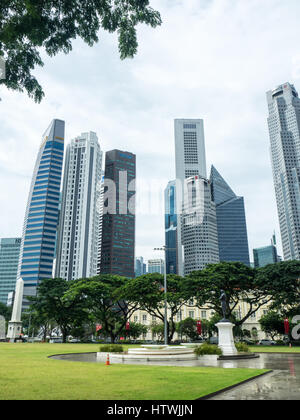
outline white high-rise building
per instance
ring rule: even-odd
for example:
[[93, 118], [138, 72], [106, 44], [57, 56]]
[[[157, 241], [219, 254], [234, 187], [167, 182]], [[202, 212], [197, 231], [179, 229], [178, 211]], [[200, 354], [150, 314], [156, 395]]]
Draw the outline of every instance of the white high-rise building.
[[175, 150], [176, 172], [176, 211], [178, 216], [177, 237], [177, 258], [178, 274], [184, 276], [183, 244], [182, 237], [182, 217], [184, 193], [184, 188], [185, 180], [193, 176], [199, 176], [207, 178], [205, 147], [204, 132], [204, 125], [202, 119], [175, 119], [174, 123], [175, 135]]
[[150, 259], [152, 260], [148, 260], [148, 273], [155, 273], [164, 274], [164, 260], [162, 259]]
[[100, 193], [99, 183], [101, 182], [102, 154], [96, 133], [95, 132], [84, 133], [72, 140], [67, 147], [65, 163], [61, 210], [57, 249], [56, 276], [70, 280], [97, 275], [98, 244], [99, 238], [99, 205], [98, 201]]
[[271, 146], [270, 147], [274, 182], [277, 205], [284, 258], [286, 260], [300, 259], [300, 186], [299, 182], [300, 172], [300, 101], [297, 91], [293, 85], [286, 83], [267, 93], [267, 98], [269, 113], [268, 122]]
[[210, 181], [203, 177], [197, 176], [186, 179], [185, 187], [184, 201], [182, 219], [182, 242], [184, 246], [184, 275], [187, 275], [193, 271], [202, 270], [207, 264], [218, 263], [219, 259], [218, 234], [217, 227], [216, 206], [212, 199]]

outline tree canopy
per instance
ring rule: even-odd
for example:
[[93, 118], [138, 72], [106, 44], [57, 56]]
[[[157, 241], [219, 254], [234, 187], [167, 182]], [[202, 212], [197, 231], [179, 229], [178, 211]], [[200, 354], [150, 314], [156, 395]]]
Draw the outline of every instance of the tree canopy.
[[98, 42], [100, 29], [113, 33], [117, 31], [120, 59], [131, 58], [137, 53], [138, 44], [136, 29], [137, 25], [142, 23], [155, 27], [161, 24], [161, 18], [159, 12], [150, 7], [149, 0], [90, 0], [86, 1], [78, 0], [1, 0], [0, 7], [0, 55], [6, 60], [6, 78], [0, 82], [10, 89], [24, 91], [37, 102], [41, 101], [44, 95], [42, 87], [32, 73], [36, 66], [44, 66], [40, 53], [42, 49], [47, 55], [53, 56], [60, 52], [67, 54], [72, 50], [72, 42], [79, 37], [91, 47]]

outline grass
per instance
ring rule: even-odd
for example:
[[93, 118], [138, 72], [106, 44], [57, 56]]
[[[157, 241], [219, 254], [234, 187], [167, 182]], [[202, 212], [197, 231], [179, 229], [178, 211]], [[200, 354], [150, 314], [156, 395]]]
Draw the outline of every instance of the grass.
[[249, 346], [250, 351], [253, 352], [259, 353], [259, 352], [263, 353], [267, 352], [272, 353], [300, 353], [300, 347], [279, 346], [262, 346], [258, 345], [256, 346]]
[[98, 351], [100, 345], [84, 344], [0, 343], [0, 400], [122, 400], [193, 400], [256, 376], [266, 371], [261, 369], [232, 369], [201, 367], [153, 366], [129, 365], [114, 365], [107, 366], [103, 363], [75, 362], [50, 359], [46, 356], [56, 354], [94, 352]]

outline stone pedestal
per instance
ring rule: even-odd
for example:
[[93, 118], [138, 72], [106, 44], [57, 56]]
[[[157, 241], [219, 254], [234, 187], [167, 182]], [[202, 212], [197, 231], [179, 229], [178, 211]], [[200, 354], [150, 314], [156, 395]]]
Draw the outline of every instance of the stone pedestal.
[[7, 334], [7, 338], [9, 338], [11, 342], [14, 342], [14, 340], [19, 338], [19, 337], [22, 332], [22, 322], [9, 321]]
[[220, 347], [223, 353], [223, 356], [230, 356], [237, 355], [237, 350], [234, 343], [233, 333], [233, 329], [234, 325], [230, 322], [222, 322], [222, 321], [216, 324], [216, 325], [218, 329], [219, 335], [218, 333], [219, 341], [218, 346]]

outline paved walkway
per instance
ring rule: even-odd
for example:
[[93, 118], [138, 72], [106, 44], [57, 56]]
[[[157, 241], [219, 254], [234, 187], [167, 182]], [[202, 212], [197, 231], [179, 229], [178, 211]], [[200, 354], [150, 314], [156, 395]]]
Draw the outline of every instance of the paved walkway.
[[211, 400], [300, 400], [300, 354], [271, 354], [266, 353], [260, 354], [260, 358], [241, 362], [236, 362], [232, 365], [227, 362], [222, 363], [218, 362], [218, 366], [223, 367], [237, 367], [260, 368], [272, 369], [273, 372], [231, 389], [208, 399]]

